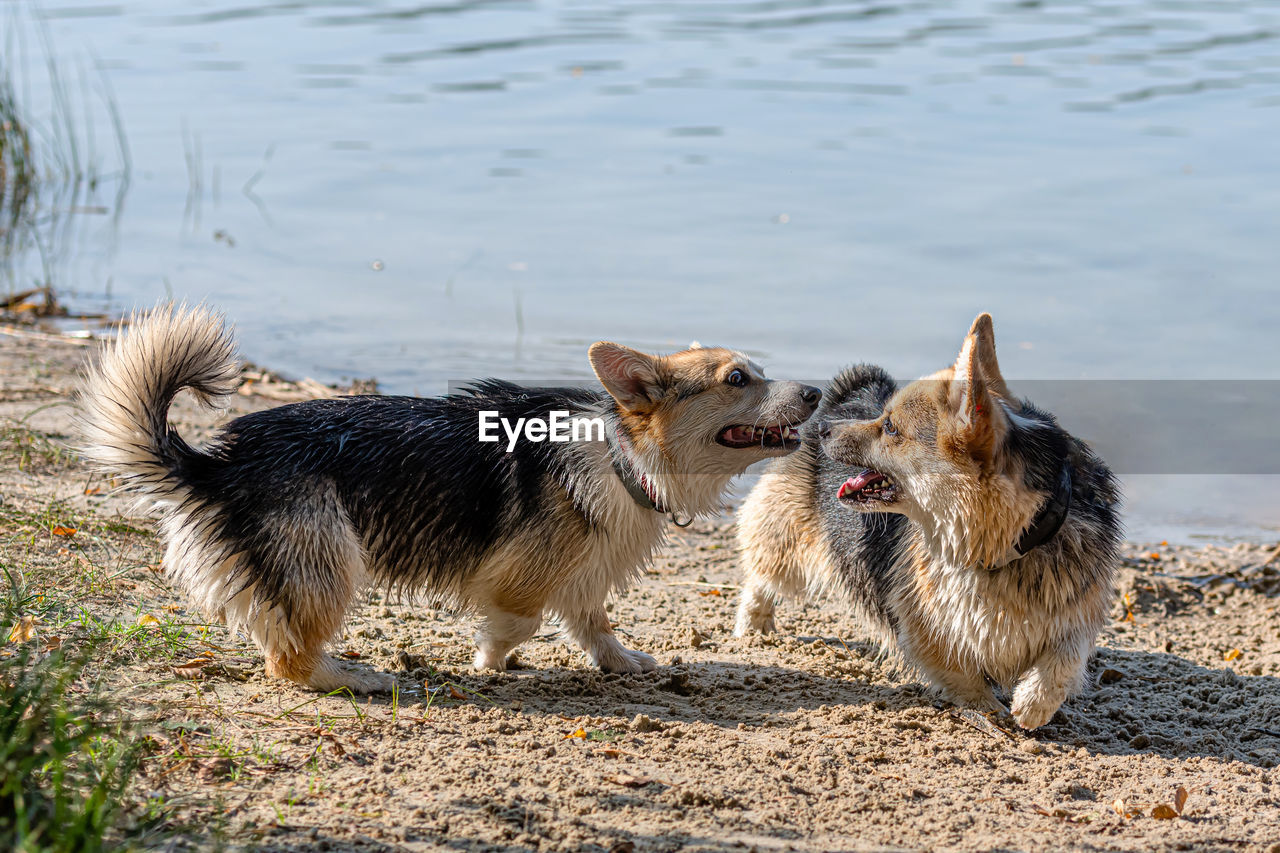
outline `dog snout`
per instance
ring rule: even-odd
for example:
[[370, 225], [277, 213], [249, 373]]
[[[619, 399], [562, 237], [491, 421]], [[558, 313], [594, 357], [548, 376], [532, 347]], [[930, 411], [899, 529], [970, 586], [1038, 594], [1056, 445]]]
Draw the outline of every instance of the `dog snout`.
[[821, 389], [795, 381], [786, 380], [773, 383], [774, 399], [780, 404], [791, 410], [791, 417], [798, 416], [805, 420], [812, 415], [822, 395]]
[[825, 421], [818, 427], [822, 450], [825, 454], [836, 461], [852, 464], [857, 463], [860, 455], [862, 443], [857, 421], [845, 420]]

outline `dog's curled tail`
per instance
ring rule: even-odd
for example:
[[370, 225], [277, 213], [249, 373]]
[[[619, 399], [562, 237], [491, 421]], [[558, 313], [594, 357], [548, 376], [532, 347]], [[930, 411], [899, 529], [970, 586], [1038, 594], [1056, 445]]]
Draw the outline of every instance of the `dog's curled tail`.
[[176, 393], [190, 387], [204, 404], [212, 407], [236, 390], [241, 368], [234, 342], [222, 316], [207, 308], [168, 305], [131, 317], [114, 342], [106, 346], [85, 376], [78, 395], [78, 418], [82, 452], [91, 462], [120, 480], [122, 489], [163, 505], [183, 500], [187, 492], [186, 464], [199, 456], [168, 423], [168, 409]]

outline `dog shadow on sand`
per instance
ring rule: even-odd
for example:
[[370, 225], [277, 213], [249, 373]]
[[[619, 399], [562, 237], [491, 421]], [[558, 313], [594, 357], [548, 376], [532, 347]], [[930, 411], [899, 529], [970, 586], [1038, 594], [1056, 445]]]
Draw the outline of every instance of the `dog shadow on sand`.
[[1034, 733], [1037, 738], [1111, 755], [1154, 754], [1173, 759], [1205, 757], [1269, 768], [1280, 764], [1280, 677], [1242, 675], [1227, 669], [1204, 667], [1173, 654], [1100, 648], [1089, 663], [1090, 684], [1082, 694], [1069, 702], [1048, 724]]
[[[805, 638], [845, 651], [854, 672], [862, 665], [866, 674], [832, 675], [783, 666], [713, 661], [671, 665], [643, 675], [612, 675], [585, 668], [552, 668], [486, 676], [468, 673], [457, 676], [501, 706], [518, 702], [524, 713], [627, 717], [643, 714], [657, 720], [700, 721], [728, 729], [741, 725], [783, 728], [797, 711], [844, 707], [853, 712], [869, 708], [881, 714], [931, 708], [943, 714], [953, 711], [920, 683], [892, 684], [882, 676], [887, 670], [871, 644]], [[1098, 648], [1090, 662], [1086, 690], [1065, 704], [1049, 723], [1031, 733], [1016, 730], [1010, 717], [995, 721], [1018, 736], [1108, 755], [1154, 754], [1173, 759], [1205, 757], [1269, 768], [1280, 764], [1280, 677], [1241, 675], [1231, 670], [1208, 668], [1172, 654], [1103, 648]]]
[[[670, 665], [643, 675], [611, 675], [584, 668], [549, 668], [490, 675], [432, 672], [433, 679], [452, 678], [465, 689], [484, 695], [476, 704], [520, 708], [522, 715], [573, 717], [647, 717], [654, 725], [699, 722], [727, 729], [777, 730], [785, 736], [798, 729], [817, 739], [846, 722], [864, 722], [881, 718], [886, 729], [896, 722], [956, 716], [956, 710], [939, 703], [922, 685], [890, 683], [871, 646], [827, 640], [845, 650], [850, 666], [865, 665], [867, 676], [822, 674], [791, 667], [713, 661]], [[1107, 755], [1153, 754], [1171, 759], [1202, 757], [1272, 768], [1280, 759], [1280, 677], [1239, 675], [1229, 670], [1207, 668], [1174, 655], [1101, 648], [1089, 664], [1089, 687], [1060, 710], [1050, 723], [1032, 733], [1009, 732], [1009, 746], [1027, 738]], [[636, 850], [721, 851], [786, 847], [784, 836], [755, 837], [749, 830], [712, 838], [693, 826], [679, 828], [678, 836], [650, 837], [634, 827], [608, 825], [598, 830], [617, 839], [584, 849], [625, 853]], [[307, 838], [264, 839], [263, 850], [396, 850], [437, 849], [513, 851], [532, 849], [517, 833], [509, 844], [444, 833], [425, 841], [389, 842], [360, 837], [329, 838], [323, 832]], [[487, 820], [537, 834], [548, 817], [532, 805], [461, 795], [451, 807], [483, 814]], [[641, 808], [672, 808], [645, 793], [621, 791], [611, 797], [611, 809], [630, 799]], [[818, 719], [798, 713], [826, 707], [826, 713]], [[974, 740], [1007, 735], [974, 730]], [[373, 705], [389, 703], [386, 697], [375, 697]], [[842, 847], [841, 839], [830, 839], [834, 850]]]

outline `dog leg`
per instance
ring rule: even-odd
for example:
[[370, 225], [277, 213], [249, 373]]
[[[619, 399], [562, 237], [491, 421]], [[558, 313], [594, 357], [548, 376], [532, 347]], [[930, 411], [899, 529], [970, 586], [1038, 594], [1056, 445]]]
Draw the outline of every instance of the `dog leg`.
[[[997, 698], [976, 664], [970, 661], [968, 666], [958, 666], [952, 651], [933, 641], [929, 634], [904, 631], [898, 635], [898, 644], [906, 660], [910, 661], [947, 700], [957, 705], [985, 712], [992, 711], [1008, 713], [1008, 709]], [[915, 626], [916, 631], [921, 631], [920, 626]]]
[[296, 612], [290, 621], [259, 617], [250, 634], [263, 650], [266, 660], [266, 672], [269, 676], [289, 679], [301, 685], [325, 692], [346, 688], [354, 693], [389, 692], [396, 683], [394, 676], [374, 671], [363, 672], [350, 669], [323, 653], [324, 645], [338, 630], [346, 605], [345, 601], [334, 605], [331, 611], [312, 610], [309, 616]]
[[349, 667], [324, 654], [325, 645], [338, 633], [351, 602], [368, 579], [357, 539], [343, 513], [325, 500], [330, 496], [321, 493], [302, 506], [320, 521], [313, 526], [299, 527], [282, 536], [275, 546], [280, 550], [270, 558], [269, 564], [288, 567], [288, 583], [282, 594], [288, 606], [278, 603], [253, 604], [256, 588], [246, 588], [224, 605], [228, 615], [237, 614], [234, 622], [247, 625], [250, 634], [265, 654], [267, 675], [284, 678], [319, 691], [328, 692], [345, 688], [354, 693], [389, 692], [397, 682], [394, 676], [364, 668]]
[[657, 667], [656, 659], [647, 654], [625, 648], [613, 634], [607, 614], [601, 605], [584, 613], [572, 613], [562, 614], [564, 627], [568, 636], [586, 652], [591, 663], [606, 672], [621, 673], [634, 673], [654, 671]]
[[805, 568], [794, 559], [792, 553], [762, 555], [749, 551], [744, 554], [745, 571], [733, 636], [742, 637], [754, 633], [772, 633], [777, 630], [774, 616], [777, 603], [786, 598], [803, 601], [809, 597], [809, 581]]
[[1013, 694], [1012, 713], [1019, 726], [1029, 730], [1037, 728], [1048, 722], [1065, 700], [1078, 691], [1082, 685], [1085, 666], [1092, 647], [1092, 640], [1082, 638], [1067, 642], [1041, 655], [1016, 686]]
[[475, 637], [477, 648], [473, 667], [478, 670], [506, 671], [508, 665], [508, 655], [514, 648], [531, 638], [542, 624], [542, 616], [522, 616], [493, 606], [482, 609], [481, 621]]
[[750, 576], [744, 579], [737, 611], [734, 632], [734, 637], [743, 637], [753, 633], [775, 633], [776, 627], [774, 615], [778, 596], [767, 579], [757, 576]]
[[803, 601], [808, 596], [811, 568], [822, 574], [820, 565], [808, 565], [816, 556], [808, 535], [818, 524], [809, 510], [808, 496], [789, 478], [776, 473], [766, 473], [738, 512], [737, 539], [743, 572], [743, 584], [736, 617], [734, 635], [740, 637], [753, 633], [773, 633], [776, 629], [774, 614], [777, 603], [785, 597]]

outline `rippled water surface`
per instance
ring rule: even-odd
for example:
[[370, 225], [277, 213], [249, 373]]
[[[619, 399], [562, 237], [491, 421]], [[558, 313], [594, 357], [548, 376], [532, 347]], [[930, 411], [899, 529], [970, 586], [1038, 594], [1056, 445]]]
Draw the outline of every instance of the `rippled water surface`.
[[[1016, 378], [1279, 378], [1277, 263], [1280, 259], [1280, 2], [893, 2], [592, 2], [125, 3], [27, 6], [6, 21], [12, 32], [47, 29], [49, 50], [95, 88], [99, 70], [114, 92], [132, 163], [127, 187], [106, 180], [68, 235], [15, 261], [20, 282], [46, 271], [84, 307], [148, 304], [167, 295], [215, 301], [235, 318], [250, 359], [321, 379], [376, 375], [388, 390], [436, 394], [451, 380], [486, 374], [540, 378], [585, 376], [584, 346], [601, 337], [662, 349], [698, 340], [749, 349], [775, 374], [821, 379], [851, 360], [875, 360], [908, 377], [949, 363], [976, 311], [993, 311], [1005, 374]], [[1135, 531], [1158, 536], [1164, 523], [1273, 530], [1280, 521], [1280, 491], [1271, 479], [1245, 478], [1229, 489], [1208, 476], [1192, 487], [1130, 483]], [[8, 39], [8, 55], [39, 107], [44, 57], [36, 41]]]

